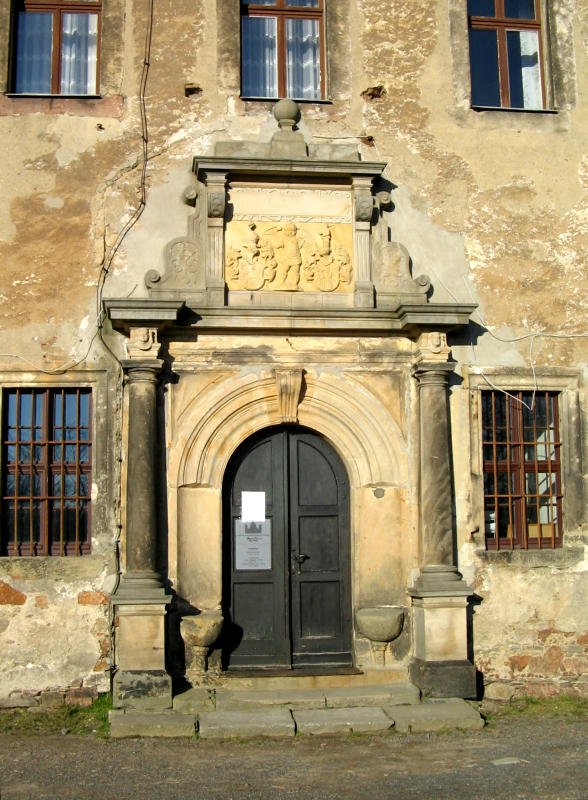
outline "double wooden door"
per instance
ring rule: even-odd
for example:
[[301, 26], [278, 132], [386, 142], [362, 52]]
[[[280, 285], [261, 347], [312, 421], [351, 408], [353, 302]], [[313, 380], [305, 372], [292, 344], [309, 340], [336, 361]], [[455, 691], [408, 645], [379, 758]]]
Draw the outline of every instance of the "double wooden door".
[[349, 499], [348, 479], [341, 460], [331, 446], [317, 434], [295, 426], [269, 429], [244, 443], [234, 455], [227, 471], [224, 490], [224, 509], [225, 665], [231, 668], [298, 668], [324, 666], [342, 667], [351, 665], [351, 629]]

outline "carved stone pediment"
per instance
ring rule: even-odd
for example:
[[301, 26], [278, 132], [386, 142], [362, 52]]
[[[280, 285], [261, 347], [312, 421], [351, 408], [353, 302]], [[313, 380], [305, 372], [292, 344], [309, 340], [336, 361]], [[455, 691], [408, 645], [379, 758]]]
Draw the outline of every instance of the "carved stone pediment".
[[194, 208], [186, 236], [174, 239], [165, 248], [163, 269], [150, 269], [144, 279], [152, 298], [180, 299], [212, 309], [225, 306], [329, 309], [395, 307], [403, 303], [426, 305], [430, 282], [427, 276], [412, 276], [409, 254], [402, 244], [390, 240], [384, 209], [392, 205], [382, 174], [386, 164], [349, 160], [348, 150], [342, 151], [333, 143], [326, 159], [323, 147], [320, 160], [312, 147], [306, 147], [300, 133], [292, 129], [293, 121], [277, 115], [279, 130], [269, 144], [245, 142], [217, 143], [214, 155], [195, 159], [194, 166], [197, 182], [184, 196]]
[[187, 203], [194, 206], [195, 210], [188, 223], [188, 236], [172, 239], [166, 246], [164, 252], [164, 267], [162, 272], [151, 268], [145, 275], [145, 284], [151, 296], [172, 299], [186, 299], [201, 302], [206, 298], [205, 254], [205, 245], [206, 227], [205, 218], [202, 212], [202, 202], [201, 193], [191, 186], [183, 195]]

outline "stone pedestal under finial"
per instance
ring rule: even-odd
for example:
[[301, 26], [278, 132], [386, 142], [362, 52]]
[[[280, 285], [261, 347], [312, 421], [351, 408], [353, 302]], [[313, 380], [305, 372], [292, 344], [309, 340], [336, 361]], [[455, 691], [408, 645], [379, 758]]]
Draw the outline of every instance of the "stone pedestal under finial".
[[273, 136], [271, 141], [270, 156], [274, 158], [282, 158], [295, 159], [307, 157], [308, 153], [306, 143], [302, 134], [294, 130], [296, 123], [300, 118], [300, 110], [295, 101], [288, 99], [282, 99], [274, 105], [273, 114], [278, 124], [279, 129]]

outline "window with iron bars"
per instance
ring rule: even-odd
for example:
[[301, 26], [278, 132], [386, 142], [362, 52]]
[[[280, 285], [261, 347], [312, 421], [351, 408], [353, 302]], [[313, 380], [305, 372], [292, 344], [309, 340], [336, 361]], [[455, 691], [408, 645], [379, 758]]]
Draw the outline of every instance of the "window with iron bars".
[[79, 555], [90, 552], [90, 523], [92, 450], [91, 431], [92, 397], [90, 388], [10, 388], [3, 391], [2, 450], [2, 504], [0, 542], [0, 556]]
[[561, 443], [559, 429], [558, 394], [550, 392], [516, 391], [512, 392], [482, 391], [482, 426], [486, 548], [491, 550], [555, 548], [562, 545]]

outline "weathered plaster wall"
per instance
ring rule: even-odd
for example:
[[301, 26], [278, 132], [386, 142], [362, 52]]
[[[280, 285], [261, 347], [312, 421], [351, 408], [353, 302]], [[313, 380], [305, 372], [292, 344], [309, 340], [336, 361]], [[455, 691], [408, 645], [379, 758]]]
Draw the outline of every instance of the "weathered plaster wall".
[[[482, 373], [493, 367], [575, 369], [579, 375], [578, 405], [586, 432], [585, 380], [587, 351], [585, 285], [587, 163], [586, 158], [588, 17], [585, 5], [562, 0], [549, 9], [554, 114], [475, 112], [469, 108], [465, 4], [424, 1], [348, 0], [328, 5], [329, 104], [305, 104], [300, 128], [308, 142], [340, 141], [357, 147], [365, 159], [386, 161], [395, 209], [385, 214], [393, 239], [403, 243], [413, 258], [413, 274], [429, 273], [437, 301], [478, 302], [471, 331], [451, 339], [458, 375], [452, 393], [458, 546], [464, 570], [482, 598], [474, 624], [479, 665], [492, 680], [545, 681], [564, 686], [586, 668], [574, 648], [585, 647], [580, 598], [585, 597], [584, 560], [576, 559], [569, 570], [545, 564], [535, 571], [522, 561], [499, 565], [474, 555], [481, 542], [470, 539], [479, 515], [479, 488], [471, 476], [473, 455], [469, 394], [458, 382], [468, 366]], [[0, 289], [0, 366], [13, 384], [60, 380], [45, 373], [79, 361], [78, 371], [106, 369], [115, 388], [120, 372], [96, 335], [100, 279], [106, 296], [144, 296], [143, 274], [150, 268], [162, 269], [164, 243], [185, 233], [191, 209], [181, 202], [182, 191], [191, 181], [191, 159], [222, 139], [268, 140], [275, 129], [268, 103], [239, 100], [238, 0], [203, 0], [196, 11], [189, 0], [155, 3], [145, 100], [147, 160], [144, 164], [139, 91], [144, 61], [149, 4], [123, 0], [104, 0], [101, 100], [59, 100], [0, 97], [0, 257], [4, 274]], [[43, 579], [31, 567], [22, 578], [15, 563], [1, 563], [0, 579], [27, 598], [23, 603], [4, 602], [0, 611], [0, 695], [34, 686], [36, 674], [45, 688], [104, 683], [95, 667], [104, 657], [105, 606], [79, 603], [82, 592], [108, 592], [117, 574], [112, 545], [118, 534], [119, 399], [114, 389], [104, 413], [114, 424], [102, 433], [110, 459], [99, 490], [110, 510], [96, 519], [93, 535], [100, 558], [53, 562]], [[379, 398], [398, 397], [372, 365], [357, 379]], [[584, 546], [587, 522], [581, 495], [568, 532], [571, 548]], [[411, 447], [415, 423], [413, 403], [391, 410]], [[582, 441], [575, 482], [565, 486], [577, 494], [585, 480], [586, 444]], [[414, 567], [414, 531], [397, 570], [405, 577]], [[0, 26], [0, 63], [5, 81], [8, 48], [7, 23]], [[116, 354], [123, 355], [121, 336], [107, 339]], [[45, 663], [52, 667], [44, 673], [23, 665]], [[7, 21], [8, 0], [1, 0], [0, 16]], [[178, 557], [170, 541], [170, 562]]]

